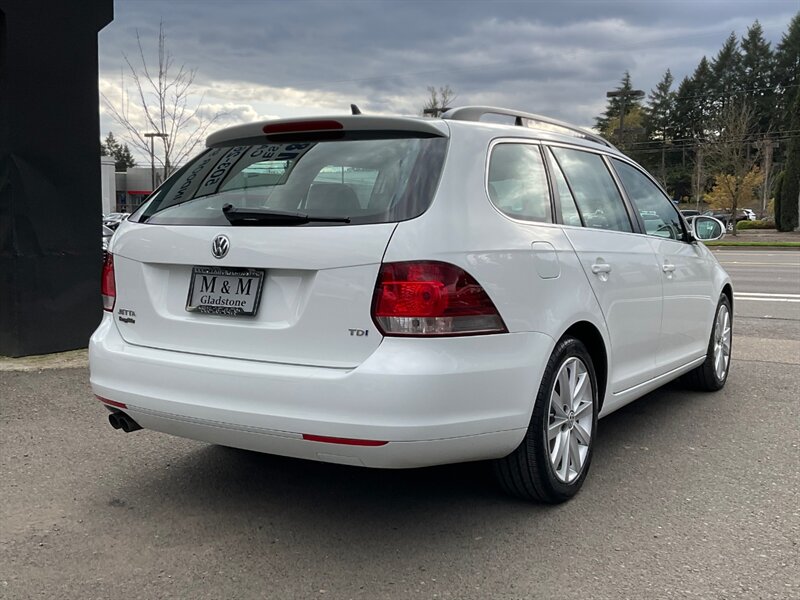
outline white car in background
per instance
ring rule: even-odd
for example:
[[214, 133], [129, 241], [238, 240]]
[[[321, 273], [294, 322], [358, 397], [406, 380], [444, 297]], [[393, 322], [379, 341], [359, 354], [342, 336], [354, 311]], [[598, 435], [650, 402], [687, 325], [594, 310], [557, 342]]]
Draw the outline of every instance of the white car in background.
[[[535, 115], [485, 107], [463, 107], [435, 119], [357, 115], [271, 121], [232, 127], [209, 137], [206, 150], [167, 180], [148, 202], [118, 226], [103, 271], [104, 317], [90, 343], [91, 386], [110, 411], [110, 424], [125, 431], [145, 428], [218, 444], [307, 459], [371, 467], [417, 467], [462, 461], [491, 460], [504, 489], [526, 499], [560, 503], [577, 493], [588, 472], [600, 418], [683, 374], [705, 391], [722, 389], [730, 369], [733, 294], [730, 278], [705, 246], [698, 242], [665, 193], [647, 173], [604, 140], [567, 124]], [[709, 239], [724, 233], [715, 218], [695, 217], [695, 229]], [[481, 121], [489, 113], [510, 120], [507, 125]]]

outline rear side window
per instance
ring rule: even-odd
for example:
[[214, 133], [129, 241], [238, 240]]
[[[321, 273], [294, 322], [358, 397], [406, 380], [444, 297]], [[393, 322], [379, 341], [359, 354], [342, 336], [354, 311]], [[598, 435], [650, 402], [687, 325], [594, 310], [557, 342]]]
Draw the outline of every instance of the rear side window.
[[649, 178], [632, 166], [616, 159], [612, 159], [612, 163], [632, 204], [641, 217], [647, 234], [681, 241], [685, 241], [685, 235], [677, 210], [671, 202]]
[[488, 193], [493, 204], [504, 214], [517, 219], [545, 222], [552, 222], [549, 190], [542, 156], [538, 146], [529, 144], [511, 143], [500, 143], [493, 148], [489, 163], [488, 182]]
[[[353, 139], [221, 146], [208, 149], [167, 180], [137, 216], [139, 221], [153, 224], [229, 226], [222, 210], [223, 206], [230, 205], [236, 208], [303, 214], [313, 217], [346, 218], [353, 224], [396, 222], [420, 216], [430, 204], [441, 173], [447, 142], [444, 137], [391, 137], [391, 139]], [[309, 225], [332, 226], [344, 223], [315, 223]]]
[[586, 227], [627, 232], [632, 232], [632, 226], [621, 196], [612, 177], [600, 155], [584, 151], [554, 147], [552, 150], [567, 180], [584, 223]]

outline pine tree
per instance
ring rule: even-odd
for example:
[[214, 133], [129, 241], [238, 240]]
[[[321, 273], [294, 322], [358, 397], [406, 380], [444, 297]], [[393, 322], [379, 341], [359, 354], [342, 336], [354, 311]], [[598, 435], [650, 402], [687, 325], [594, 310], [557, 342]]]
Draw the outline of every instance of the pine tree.
[[645, 126], [648, 138], [664, 141], [672, 138], [674, 131], [673, 117], [674, 119], [676, 93], [671, 90], [674, 79], [668, 68], [662, 79], [650, 93], [645, 114]]
[[104, 142], [101, 142], [101, 146], [104, 148], [105, 155], [113, 157], [116, 159], [116, 154], [119, 150], [120, 144], [110, 130], [106, 137]]
[[791, 109], [795, 93], [800, 87], [800, 11], [791, 20], [788, 30], [782, 37], [781, 42], [776, 46], [775, 57], [775, 84], [777, 95], [777, 107], [779, 122], [779, 130], [789, 130], [792, 118]]
[[695, 70], [691, 78], [685, 78], [679, 86], [675, 101], [675, 121], [680, 124], [680, 138], [704, 138], [708, 130], [713, 113], [712, 106], [712, 75], [710, 63], [704, 55]]
[[675, 95], [673, 125], [674, 123], [674, 138], [679, 139], [685, 139], [693, 136], [692, 119], [695, 108], [695, 88], [693, 80], [686, 76], [681, 82]]
[[129, 168], [136, 166], [136, 163], [127, 144], [123, 144], [119, 151], [119, 153], [115, 155], [115, 171], [125, 171]]
[[[622, 110], [623, 100], [622, 96], [616, 96], [608, 99], [606, 110], [601, 116], [596, 118], [596, 127], [608, 140], [613, 137], [614, 131], [618, 126]], [[642, 110], [641, 100], [628, 95], [624, 99], [626, 118], [627, 120], [629, 113], [635, 113]], [[614, 91], [629, 94], [633, 89], [630, 73], [626, 70], [620, 84]]]
[[709, 83], [712, 99], [711, 105], [715, 114], [731, 101], [742, 101], [735, 96], [741, 91], [742, 67], [742, 57], [740, 52], [737, 37], [732, 31], [720, 50], [711, 63], [711, 76]]
[[101, 155], [112, 156], [115, 160], [115, 171], [120, 172], [127, 171], [127, 169], [136, 165], [135, 161], [127, 145], [128, 144], [121, 145], [114, 136], [113, 132], [109, 132], [105, 140], [105, 143], [101, 142]]
[[775, 128], [772, 122], [775, 102], [774, 91], [771, 87], [773, 78], [774, 64], [774, 56], [770, 48], [770, 44], [764, 39], [763, 30], [757, 19], [748, 30], [741, 43], [742, 52], [741, 69], [741, 79], [746, 101], [753, 108], [757, 132], [764, 132]]

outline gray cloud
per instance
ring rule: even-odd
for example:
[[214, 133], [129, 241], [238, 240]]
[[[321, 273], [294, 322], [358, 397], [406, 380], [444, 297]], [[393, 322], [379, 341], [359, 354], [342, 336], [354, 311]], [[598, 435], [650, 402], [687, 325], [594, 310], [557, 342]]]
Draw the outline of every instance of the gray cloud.
[[[175, 60], [198, 68], [198, 80], [208, 85], [223, 81], [234, 96], [237, 88], [290, 88], [304, 93], [304, 104], [329, 92], [335, 98], [359, 100], [365, 110], [417, 112], [428, 85], [450, 85], [464, 104], [488, 102], [539, 112], [589, 125], [605, 103], [604, 92], [616, 85], [625, 69], [631, 70], [635, 86], [650, 90], [669, 66], [678, 80], [692, 71], [703, 54], [714, 55], [732, 29], [740, 36], [757, 17], [774, 45], [797, 9], [797, 0], [727, 1], [560, 1], [479, 2], [440, 0], [396, 2], [384, 1], [205, 2], [128, 0], [117, 4], [115, 21], [101, 33], [101, 74], [112, 80], [122, 68], [121, 53], [136, 54], [135, 29], [152, 49], [159, 20], [163, 19]], [[213, 102], [234, 104], [242, 117], [253, 114], [239, 97], [215, 97]], [[287, 94], [286, 105], [292, 106], [294, 96]], [[279, 93], [272, 103], [281, 104]]]

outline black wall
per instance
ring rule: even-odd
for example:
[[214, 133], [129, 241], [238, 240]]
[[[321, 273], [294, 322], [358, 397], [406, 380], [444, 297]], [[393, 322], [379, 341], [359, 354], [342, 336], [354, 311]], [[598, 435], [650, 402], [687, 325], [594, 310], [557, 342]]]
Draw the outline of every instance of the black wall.
[[0, 355], [17, 356], [46, 353], [85, 347], [102, 314], [99, 285], [101, 266], [101, 203], [99, 149], [97, 32], [113, 19], [113, 0], [0, 0]]

